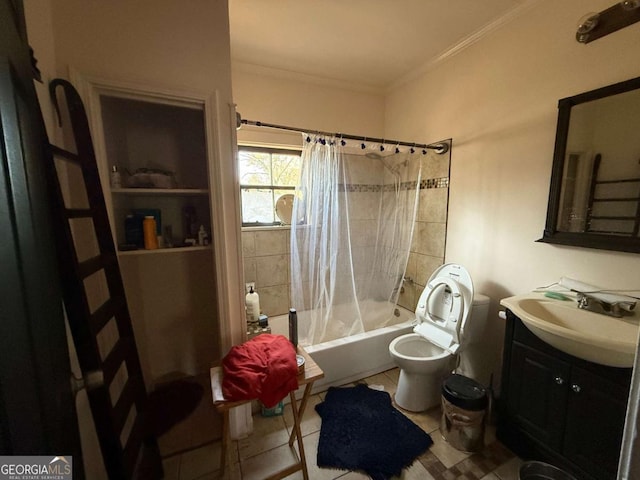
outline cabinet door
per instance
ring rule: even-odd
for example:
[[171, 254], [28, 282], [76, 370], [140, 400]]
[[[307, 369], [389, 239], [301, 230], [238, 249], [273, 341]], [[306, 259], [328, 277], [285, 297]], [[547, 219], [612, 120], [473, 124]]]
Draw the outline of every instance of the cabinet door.
[[568, 401], [564, 449], [565, 456], [598, 479], [615, 479], [622, 439], [627, 401], [628, 391], [623, 387], [575, 366], [572, 370]]
[[565, 405], [567, 398], [567, 384], [569, 377], [569, 365], [552, 357], [524, 346], [518, 343], [514, 343], [512, 348], [511, 365], [509, 377], [507, 408], [509, 416], [517, 425], [520, 429], [541, 443], [556, 450], [561, 449], [564, 424]]

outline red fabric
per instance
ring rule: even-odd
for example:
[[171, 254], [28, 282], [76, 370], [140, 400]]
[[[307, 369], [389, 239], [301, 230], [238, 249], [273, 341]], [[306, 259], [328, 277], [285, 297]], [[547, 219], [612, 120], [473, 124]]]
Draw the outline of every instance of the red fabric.
[[273, 407], [291, 391], [298, 388], [296, 352], [291, 342], [285, 337], [281, 335], [261, 334], [242, 344], [232, 347], [228, 354], [222, 359], [223, 373], [222, 390], [225, 400], [233, 401], [246, 400], [258, 398], [267, 408]]

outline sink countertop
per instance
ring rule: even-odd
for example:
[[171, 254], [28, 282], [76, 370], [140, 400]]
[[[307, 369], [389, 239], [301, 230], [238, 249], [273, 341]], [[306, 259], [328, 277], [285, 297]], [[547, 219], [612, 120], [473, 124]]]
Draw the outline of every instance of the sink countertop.
[[561, 351], [592, 362], [615, 367], [631, 367], [634, 361], [638, 338], [640, 316], [637, 311], [632, 315], [618, 318], [578, 309], [576, 300], [561, 300], [545, 297], [543, 293], [532, 292], [501, 299], [500, 304], [513, 312], [525, 325], [529, 330], [542, 340]]

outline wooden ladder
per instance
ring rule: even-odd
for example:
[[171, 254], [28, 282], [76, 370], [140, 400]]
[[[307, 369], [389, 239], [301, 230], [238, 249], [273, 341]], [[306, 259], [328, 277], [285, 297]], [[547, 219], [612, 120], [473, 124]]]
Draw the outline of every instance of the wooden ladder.
[[149, 417], [148, 400], [110, 225], [85, 109], [77, 92], [67, 80], [55, 79], [49, 84], [50, 94], [60, 119], [61, 114], [56, 95], [57, 86], [63, 90], [77, 154], [52, 145], [53, 162], [46, 167], [53, 194], [55, 234], [63, 286], [64, 301], [70, 327], [89, 400], [105, 466], [110, 479], [149, 479], [162, 478], [162, 466], [156, 439], [153, 435]]

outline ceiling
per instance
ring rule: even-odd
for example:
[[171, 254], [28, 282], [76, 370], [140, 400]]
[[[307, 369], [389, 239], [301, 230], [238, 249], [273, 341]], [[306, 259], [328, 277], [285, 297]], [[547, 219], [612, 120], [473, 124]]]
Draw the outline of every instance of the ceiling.
[[478, 37], [517, 13], [534, 0], [229, 0], [232, 61], [236, 64], [264, 67], [342, 82], [365, 88], [383, 90]]

